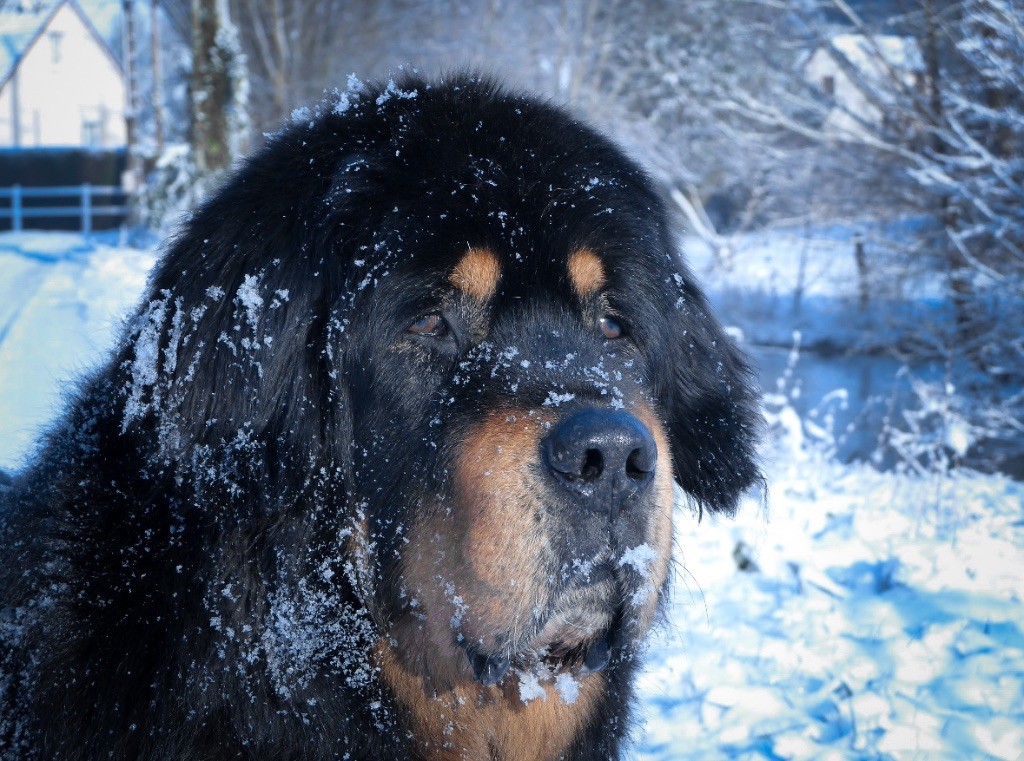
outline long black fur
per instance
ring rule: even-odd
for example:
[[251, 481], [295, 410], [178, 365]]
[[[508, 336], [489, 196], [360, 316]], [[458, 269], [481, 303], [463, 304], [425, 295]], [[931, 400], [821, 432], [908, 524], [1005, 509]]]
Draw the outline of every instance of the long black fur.
[[[523, 270], [502, 283], [507, 303], [550, 292], [543, 307], [518, 314], [501, 329], [526, 355], [544, 355], [551, 324], [565, 325], [560, 342], [577, 342], [566, 309], [570, 286], [553, 263], [579, 243], [600, 246], [629, 328], [636, 367], [667, 418], [677, 483], [703, 508], [728, 511], [758, 475], [753, 453], [758, 416], [745, 360], [722, 331], [678, 256], [665, 205], [647, 177], [611, 143], [557, 108], [465, 75], [439, 82], [409, 79], [394, 85], [350, 90], [267, 141], [185, 225], [154, 270], [145, 296], [113, 356], [84, 382], [28, 467], [0, 486], [0, 754], [4, 758], [315, 759], [416, 757], [402, 715], [367, 657], [397, 599], [395, 564], [404, 522], [420, 503], [403, 495], [443, 491], [448, 465], [426, 445], [439, 418], [442, 438], [468, 417], [501, 402], [490, 392], [453, 385], [462, 349], [454, 343], [416, 360], [390, 347], [439, 285], [455, 253], [475, 244], [506, 252]], [[628, 728], [634, 658], [623, 657], [609, 673], [610, 689], [569, 755], [578, 759], [614, 757]], [[358, 562], [349, 543], [358, 522], [367, 522], [375, 542], [371, 563]], [[542, 385], [523, 382], [521, 404], [541, 404]]]

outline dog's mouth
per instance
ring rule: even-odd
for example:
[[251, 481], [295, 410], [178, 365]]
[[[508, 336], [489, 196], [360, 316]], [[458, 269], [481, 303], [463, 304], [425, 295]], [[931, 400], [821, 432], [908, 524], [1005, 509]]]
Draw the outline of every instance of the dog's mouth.
[[582, 641], [569, 643], [556, 641], [549, 646], [537, 652], [539, 661], [553, 670], [577, 671], [582, 675], [598, 672], [605, 670], [619, 653], [622, 646], [622, 637], [621, 616], [616, 615], [607, 627], [597, 632], [589, 638]]
[[576, 564], [572, 579], [549, 611], [545, 621], [536, 634], [516, 651], [483, 652], [469, 644], [466, 649], [475, 680], [486, 686], [498, 683], [510, 670], [529, 671], [544, 669], [552, 673], [574, 673], [581, 676], [606, 670], [622, 650], [623, 612], [622, 599], [611, 563], [603, 559], [583, 565]]
[[575, 673], [581, 676], [599, 672], [608, 668], [620, 654], [622, 649], [621, 628], [616, 625], [599, 633], [589, 641], [570, 645], [556, 641], [546, 648], [519, 653], [511, 656], [506, 653], [481, 653], [467, 646], [466, 653], [473, 671], [473, 679], [486, 687], [499, 683], [511, 669], [523, 671], [532, 671], [540, 667], [552, 673]]

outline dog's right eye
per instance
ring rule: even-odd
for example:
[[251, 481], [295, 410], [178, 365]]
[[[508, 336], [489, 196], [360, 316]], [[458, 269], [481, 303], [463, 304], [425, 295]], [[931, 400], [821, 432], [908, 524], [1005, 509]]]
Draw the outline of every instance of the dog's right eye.
[[407, 332], [426, 337], [443, 337], [447, 335], [449, 331], [448, 323], [440, 313], [428, 313], [420, 317], [409, 326], [406, 330]]
[[612, 317], [605, 315], [599, 319], [599, 326], [603, 336], [609, 340], [614, 340], [622, 337], [624, 331], [620, 322]]

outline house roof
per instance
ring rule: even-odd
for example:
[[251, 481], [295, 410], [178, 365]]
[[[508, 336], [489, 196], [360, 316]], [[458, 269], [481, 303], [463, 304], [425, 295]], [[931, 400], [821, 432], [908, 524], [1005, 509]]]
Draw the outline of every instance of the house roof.
[[28, 7], [16, 2], [4, 6], [0, 12], [0, 81], [6, 81], [22, 56], [52, 17], [56, 9], [54, 6], [35, 5]]
[[[42, 33], [61, 6], [67, 5], [77, 12], [99, 43], [120, 69], [120, 60], [106, 41], [116, 32], [116, 24], [120, 22], [111, 11], [117, 5], [106, 0], [86, 0], [91, 8], [88, 14], [76, 0], [15, 0], [0, 6], [0, 89], [7, 83], [23, 56]], [[103, 32], [95, 25], [92, 16], [100, 22]]]

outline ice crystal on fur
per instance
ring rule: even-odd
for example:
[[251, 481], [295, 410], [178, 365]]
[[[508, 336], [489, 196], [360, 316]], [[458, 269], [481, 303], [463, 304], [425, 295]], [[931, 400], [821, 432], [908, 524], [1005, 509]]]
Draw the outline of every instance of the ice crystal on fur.
[[[135, 336], [133, 344], [134, 356], [130, 366], [130, 381], [127, 389], [128, 397], [124, 405], [124, 412], [122, 420], [122, 431], [126, 430], [132, 421], [142, 417], [159, 402], [158, 378], [161, 334], [167, 315], [170, 292], [164, 291], [161, 298], [152, 300], [136, 322]], [[144, 399], [148, 389], [153, 396], [148, 403]]]

